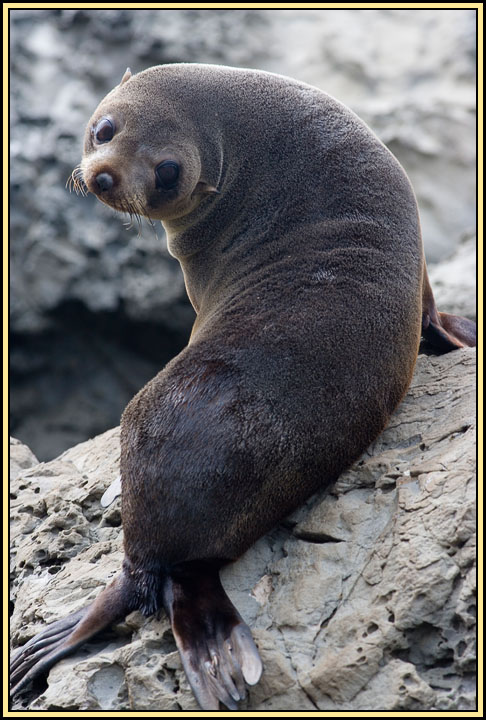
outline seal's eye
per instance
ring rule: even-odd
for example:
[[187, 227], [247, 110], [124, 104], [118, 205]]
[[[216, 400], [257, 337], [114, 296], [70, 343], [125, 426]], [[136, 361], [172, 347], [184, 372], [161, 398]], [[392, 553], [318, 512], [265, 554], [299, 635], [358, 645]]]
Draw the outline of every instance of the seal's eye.
[[96, 140], [100, 143], [108, 142], [113, 138], [115, 130], [114, 123], [109, 119], [105, 117], [101, 119], [95, 128], [94, 132]]
[[179, 175], [179, 168], [178, 164], [172, 161], [164, 161], [155, 168], [156, 183], [156, 187], [163, 190], [170, 190], [176, 186]]

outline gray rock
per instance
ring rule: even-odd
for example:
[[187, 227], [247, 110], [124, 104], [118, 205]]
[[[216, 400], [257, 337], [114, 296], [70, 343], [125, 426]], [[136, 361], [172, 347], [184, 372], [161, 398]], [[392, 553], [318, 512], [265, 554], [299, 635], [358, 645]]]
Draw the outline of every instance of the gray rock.
[[437, 304], [441, 311], [462, 315], [471, 319], [476, 320], [477, 313], [475, 288], [476, 284], [476, 236], [465, 235], [452, 255], [430, 269], [430, 280], [432, 284]]
[[38, 460], [31, 450], [18, 439], [11, 437], [10, 440], [10, 454], [9, 471], [11, 480], [15, 479], [26, 469], [38, 464]]
[[[251, 627], [264, 662], [263, 680], [251, 689], [242, 711], [473, 711], [475, 706], [475, 360], [474, 348], [437, 356], [419, 356], [412, 386], [384, 432], [353, 467], [255, 544], [239, 561], [225, 568], [222, 576], [226, 589]], [[122, 554], [119, 499], [103, 512], [98, 500], [119, 472], [119, 432], [118, 427], [67, 451], [54, 461], [23, 468], [12, 480], [11, 526], [12, 548], [12, 645], [23, 644], [44, 625], [86, 605], [120, 569]], [[145, 619], [137, 612], [51, 669], [46, 690], [36, 697], [32, 691], [16, 702], [13, 710], [20, 710], [29, 702], [29, 710], [193, 711], [198, 709], [187, 683], [166, 617]]]

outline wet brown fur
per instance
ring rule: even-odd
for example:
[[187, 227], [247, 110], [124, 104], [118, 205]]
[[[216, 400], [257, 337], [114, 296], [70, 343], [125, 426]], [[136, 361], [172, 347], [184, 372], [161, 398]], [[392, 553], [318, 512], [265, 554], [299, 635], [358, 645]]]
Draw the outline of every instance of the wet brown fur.
[[[406, 392], [413, 373], [422, 328], [441, 325], [427, 278], [415, 197], [405, 172], [390, 152], [352, 111], [316, 88], [270, 73], [202, 65], [176, 65], [155, 67], [125, 80], [100, 103], [87, 128], [81, 178], [88, 188], [110, 206], [164, 221], [170, 251], [181, 263], [189, 296], [198, 314], [189, 345], [134, 397], [124, 412], [121, 427], [122, 512], [125, 549], [121, 611], [137, 607], [149, 614], [164, 605], [171, 617], [182, 654], [191, 643], [201, 618], [212, 616], [216, 627], [218, 606], [228, 608], [216, 576], [220, 565], [237, 557], [313, 493], [336, 479], [375, 439]], [[155, 190], [153, 169], [167, 157], [181, 164], [179, 188], [165, 193]], [[100, 118], [109, 115], [117, 128], [112, 141], [97, 147], [92, 132]], [[442, 349], [471, 344], [471, 323], [454, 337], [455, 322]], [[202, 707], [218, 707], [212, 693], [231, 706], [224, 693], [194, 689]], [[110, 173], [114, 187], [102, 193], [95, 183], [99, 173]], [[219, 631], [228, 634], [239, 618], [229, 608]]]

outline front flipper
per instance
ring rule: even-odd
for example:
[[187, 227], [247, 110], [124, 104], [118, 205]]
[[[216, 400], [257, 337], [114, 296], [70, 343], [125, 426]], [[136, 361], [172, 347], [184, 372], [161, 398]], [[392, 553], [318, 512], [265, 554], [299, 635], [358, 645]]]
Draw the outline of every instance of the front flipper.
[[424, 260], [424, 273], [422, 303], [422, 334], [425, 339], [438, 350], [444, 352], [460, 348], [476, 346], [476, 324], [467, 318], [438, 311], [428, 277]]
[[249, 629], [227, 596], [220, 582], [218, 569], [209, 565], [189, 564], [184, 568], [172, 573], [165, 586], [164, 603], [172, 624], [172, 628], [187, 678], [197, 700], [203, 710], [218, 710], [220, 701], [229, 709], [237, 710], [237, 702], [245, 698], [246, 694], [245, 682], [250, 685], [256, 684], [261, 676], [262, 668], [261, 660]]
[[19, 693], [36, 677], [47, 672], [56, 662], [71, 653], [99, 631], [129, 613], [134, 607], [130, 584], [123, 573], [103, 590], [93, 603], [61, 620], [48, 625], [46, 629], [31, 639], [13, 655], [10, 667], [11, 696]]
[[122, 488], [121, 487], [121, 475], [117, 475], [119, 476], [112, 482], [108, 488], [104, 493], [100, 501], [101, 506], [105, 508], [109, 506], [117, 497], [121, 495]]

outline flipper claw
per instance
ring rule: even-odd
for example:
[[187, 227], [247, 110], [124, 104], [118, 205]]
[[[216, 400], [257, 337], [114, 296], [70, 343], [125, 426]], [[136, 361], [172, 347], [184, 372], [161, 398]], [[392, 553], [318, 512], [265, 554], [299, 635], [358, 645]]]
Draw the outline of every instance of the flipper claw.
[[56, 662], [72, 652], [103, 628], [127, 614], [134, 606], [130, 580], [123, 573], [103, 590], [94, 602], [90, 605], [46, 627], [44, 631], [33, 637], [21, 648], [13, 654], [10, 667], [11, 696], [20, 692], [36, 677], [47, 672]]
[[187, 678], [195, 696], [203, 710], [218, 710], [220, 701], [230, 710], [238, 709], [237, 703], [244, 699], [247, 693], [245, 682], [252, 685], [259, 681], [262, 670], [262, 663], [250, 631], [229, 599], [221, 584], [218, 571], [206, 568], [199, 577], [196, 572], [167, 579], [169, 586], [165, 596], [166, 607]]

